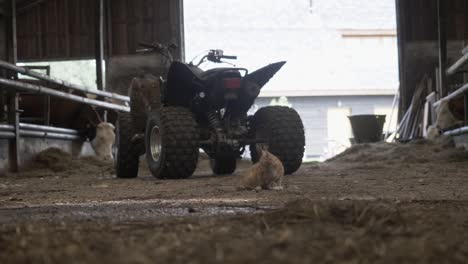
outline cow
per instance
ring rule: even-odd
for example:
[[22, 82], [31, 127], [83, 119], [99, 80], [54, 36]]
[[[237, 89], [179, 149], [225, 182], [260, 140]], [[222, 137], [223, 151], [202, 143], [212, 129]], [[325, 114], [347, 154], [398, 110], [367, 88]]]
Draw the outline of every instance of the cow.
[[427, 139], [433, 140], [441, 135], [443, 132], [463, 125], [464, 121], [460, 120], [459, 114], [457, 114], [458, 110], [454, 108], [458, 105], [457, 101], [442, 100], [440, 104], [436, 107], [436, 114], [437, 118], [434, 124], [428, 127], [427, 134]]

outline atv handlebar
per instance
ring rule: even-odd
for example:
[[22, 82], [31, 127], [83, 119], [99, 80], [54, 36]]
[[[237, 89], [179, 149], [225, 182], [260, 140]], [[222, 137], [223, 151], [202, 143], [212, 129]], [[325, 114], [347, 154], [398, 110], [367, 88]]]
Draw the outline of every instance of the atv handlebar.
[[237, 56], [232, 56], [224, 55], [220, 57], [223, 59], [227, 59], [236, 60], [237, 58]]
[[[194, 65], [197, 67], [199, 66], [207, 60], [214, 63], [223, 63], [222, 59], [236, 60], [237, 58], [237, 56], [225, 55], [223, 50], [215, 49], [217, 50], [210, 50], [206, 55], [202, 57], [198, 63], [198, 64]], [[192, 61], [191, 64], [193, 65]], [[223, 62], [226, 63], [228, 62]]]
[[177, 45], [173, 44], [165, 45], [166, 44], [156, 43], [158, 42], [152, 43], [140, 42], [137, 44], [145, 49], [141, 49], [137, 50], [138, 53], [153, 52], [157, 52], [166, 57], [172, 60], [171, 50], [172, 51], [178, 49]]
[[225, 51], [217, 49], [219, 50], [210, 50], [208, 54], [206, 56], [207, 60], [208, 60], [215, 63], [220, 63], [222, 62], [221, 59], [237, 59], [237, 56], [224, 55], [224, 52]]

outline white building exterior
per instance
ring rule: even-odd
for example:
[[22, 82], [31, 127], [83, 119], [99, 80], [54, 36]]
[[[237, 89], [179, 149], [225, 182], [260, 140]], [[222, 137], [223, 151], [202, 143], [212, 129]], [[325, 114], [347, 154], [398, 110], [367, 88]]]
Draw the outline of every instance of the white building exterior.
[[[195, 0], [184, 1], [185, 21], [186, 59], [189, 60], [209, 49], [222, 48], [226, 54], [239, 55], [235, 65], [253, 70], [277, 61], [286, 60], [287, 64], [264, 88], [257, 102], [258, 106], [268, 105], [276, 98], [283, 96], [288, 98], [288, 102], [299, 111], [306, 127], [307, 157], [329, 157], [350, 144], [348, 138], [352, 137], [346, 115], [357, 114], [390, 114], [393, 97], [398, 87], [398, 67], [394, 0]], [[366, 9], [359, 8], [365, 4]]]

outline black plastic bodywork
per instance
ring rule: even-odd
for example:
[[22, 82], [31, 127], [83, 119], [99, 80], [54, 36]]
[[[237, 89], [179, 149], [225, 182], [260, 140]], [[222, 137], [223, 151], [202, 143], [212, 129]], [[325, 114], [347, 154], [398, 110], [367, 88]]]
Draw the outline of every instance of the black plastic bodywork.
[[[245, 69], [239, 68], [217, 68], [205, 71], [193, 66], [180, 62], [173, 62], [170, 67], [168, 72], [164, 98], [164, 104], [168, 106], [173, 106], [190, 107], [192, 101], [199, 93], [203, 92], [207, 97], [212, 97], [212, 93], [216, 93], [219, 88], [217, 81], [226, 73], [231, 75], [236, 71], [242, 79], [243, 85], [239, 95], [239, 100], [249, 99], [243, 105], [242, 110], [252, 105], [260, 90], [282, 67], [286, 62], [273, 63], [247, 75], [242, 77], [240, 71], [246, 71]], [[258, 93], [247, 90], [250, 83], [255, 84], [258, 90]], [[216, 105], [225, 105], [220, 102]]]
[[[245, 68], [217, 68], [204, 71], [195, 66], [179, 62], [173, 62], [168, 70], [167, 81], [163, 90], [163, 105], [173, 107], [184, 107], [190, 109], [198, 123], [201, 131], [201, 146], [211, 157], [222, 158], [238, 156], [243, 150], [244, 146], [249, 144], [247, 113], [258, 96], [262, 87], [279, 71], [286, 62], [279, 62], [271, 64], [249, 74]], [[222, 81], [230, 78], [240, 79], [240, 87], [233, 89], [226, 88]]]

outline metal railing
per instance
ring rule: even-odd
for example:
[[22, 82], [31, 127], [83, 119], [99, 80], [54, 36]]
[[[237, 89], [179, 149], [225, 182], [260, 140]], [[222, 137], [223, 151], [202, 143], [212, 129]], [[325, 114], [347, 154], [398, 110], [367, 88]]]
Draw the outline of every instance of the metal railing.
[[75, 90], [81, 91], [87, 93], [96, 95], [124, 102], [130, 102], [129, 96], [124, 96], [119, 94], [107, 92], [78, 85], [67, 82], [63, 80], [39, 73], [33, 70], [23, 67], [22, 67], [0, 60], [0, 68], [1, 68], [27, 76], [28, 76], [44, 81], [70, 89]]
[[53, 96], [66, 99], [84, 104], [97, 106], [103, 108], [110, 110], [116, 110], [126, 112], [130, 112], [130, 107], [125, 105], [121, 105], [113, 103], [101, 101], [77, 95], [67, 93], [50, 88], [42, 86], [13, 80], [2, 78], [0, 78], [0, 86], [14, 90], [18, 91], [29, 92], [46, 95]]
[[[38, 79], [56, 88], [45, 87], [46, 86], [19, 81], [15, 79], [5, 78], [0, 78], [0, 86], [2, 90], [7, 91], [8, 99], [8, 124], [0, 124], [0, 139], [9, 139], [9, 152], [10, 168], [13, 172], [18, 170], [20, 157], [18, 152], [19, 148], [19, 139], [22, 137], [65, 140], [72, 141], [84, 140], [79, 131], [66, 128], [61, 128], [32, 124], [20, 123], [19, 112], [19, 93], [23, 92], [56, 97], [90, 106], [111, 110], [126, 112], [130, 111], [129, 103], [131, 98], [117, 94], [89, 88], [69, 83], [34, 71], [24, 67], [20, 67], [0, 60], [0, 69], [3, 69]], [[103, 99], [101, 100], [88, 98], [85, 94], [94, 94]], [[83, 95], [68, 93], [67, 90], [81, 91]], [[105, 101], [105, 99], [110, 99], [116, 103]], [[46, 108], [50, 108], [50, 100]]]

